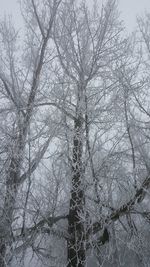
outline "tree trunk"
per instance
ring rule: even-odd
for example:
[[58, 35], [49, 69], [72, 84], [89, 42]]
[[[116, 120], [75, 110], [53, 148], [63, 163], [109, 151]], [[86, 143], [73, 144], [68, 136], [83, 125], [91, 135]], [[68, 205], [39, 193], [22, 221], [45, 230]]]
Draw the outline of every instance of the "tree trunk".
[[0, 230], [1, 228], [0, 237], [0, 267], [4, 267], [7, 266], [7, 261], [6, 257], [7, 245], [11, 246], [12, 240], [12, 229], [13, 215], [16, 199], [18, 183], [18, 169], [19, 165], [18, 161], [13, 158], [12, 157], [6, 180], [6, 193], [4, 202], [2, 218], [0, 224]]
[[5, 267], [6, 265], [5, 266], [5, 261], [6, 247], [5, 243], [1, 240], [0, 247], [0, 267]]
[[73, 143], [73, 148], [72, 171], [72, 186], [70, 204], [69, 212], [68, 227], [68, 231], [72, 239], [68, 241], [68, 263], [67, 267], [84, 267], [85, 265], [85, 237], [84, 224], [82, 220], [80, 215], [84, 212], [84, 192], [82, 182], [82, 117], [79, 116], [75, 123], [75, 131]]

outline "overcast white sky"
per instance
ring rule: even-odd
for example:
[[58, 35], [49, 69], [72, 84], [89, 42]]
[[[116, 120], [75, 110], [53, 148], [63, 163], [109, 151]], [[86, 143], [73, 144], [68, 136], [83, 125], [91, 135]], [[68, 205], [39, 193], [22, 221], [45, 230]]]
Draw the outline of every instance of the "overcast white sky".
[[[119, 4], [119, 9], [121, 12], [122, 13], [121, 18], [122, 19], [125, 21], [125, 24], [128, 30], [132, 31], [134, 29], [136, 21], [136, 15], [139, 14], [143, 14], [145, 10], [149, 12], [150, 12], [150, 0], [118, 0]], [[0, 16], [3, 16], [4, 12], [6, 14], [12, 14], [14, 18], [15, 24], [19, 27], [20, 27], [21, 21], [21, 16], [20, 14], [18, 0], [0, 0]], [[93, 0], [89, 0], [87, 1], [91, 1]], [[102, 0], [98, 0], [100, 1]]]

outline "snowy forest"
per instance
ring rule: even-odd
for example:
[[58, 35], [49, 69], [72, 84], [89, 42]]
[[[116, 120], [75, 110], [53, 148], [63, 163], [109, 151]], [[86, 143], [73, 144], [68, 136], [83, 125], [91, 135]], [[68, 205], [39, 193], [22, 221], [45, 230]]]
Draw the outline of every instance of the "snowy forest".
[[0, 20], [0, 267], [121, 267], [150, 267], [150, 262], [150, 77], [150, 13], [137, 17], [136, 30], [130, 34], [125, 29], [116, 0], [98, 1], [91, 0], [90, 5], [84, 0], [20, 0], [20, 10], [24, 23], [22, 32], [14, 27], [13, 22], [9, 16]]

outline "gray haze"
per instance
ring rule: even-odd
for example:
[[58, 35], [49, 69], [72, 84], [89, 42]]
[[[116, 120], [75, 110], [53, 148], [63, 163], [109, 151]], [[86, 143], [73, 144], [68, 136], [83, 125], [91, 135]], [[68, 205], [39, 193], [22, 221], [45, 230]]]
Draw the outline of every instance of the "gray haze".
[[[132, 31], [135, 28], [136, 24], [136, 15], [142, 15], [145, 11], [150, 12], [150, 0], [118, 0], [119, 4], [119, 9], [121, 13], [121, 19], [123, 19], [127, 28], [128, 31]], [[5, 13], [5, 15], [12, 14], [14, 22], [18, 28], [19, 26], [20, 28], [22, 20], [20, 12], [19, 1], [17, 0], [0, 0], [0, 14], [1, 18]], [[89, 2], [93, 0], [88, 0]]]

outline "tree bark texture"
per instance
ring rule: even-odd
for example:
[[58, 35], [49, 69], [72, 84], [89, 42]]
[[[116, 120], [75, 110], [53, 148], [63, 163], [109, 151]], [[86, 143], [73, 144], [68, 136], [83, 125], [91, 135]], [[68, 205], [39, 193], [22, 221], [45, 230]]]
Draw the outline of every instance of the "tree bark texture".
[[82, 145], [83, 147], [82, 140], [82, 118], [80, 115], [75, 122], [74, 133], [73, 148], [72, 171], [72, 186], [70, 202], [69, 214], [68, 225], [68, 231], [71, 237], [71, 238], [68, 242], [68, 263], [67, 267], [84, 267], [85, 265], [85, 237], [84, 224], [82, 220], [80, 215], [83, 213], [84, 209], [84, 192], [82, 182]]

